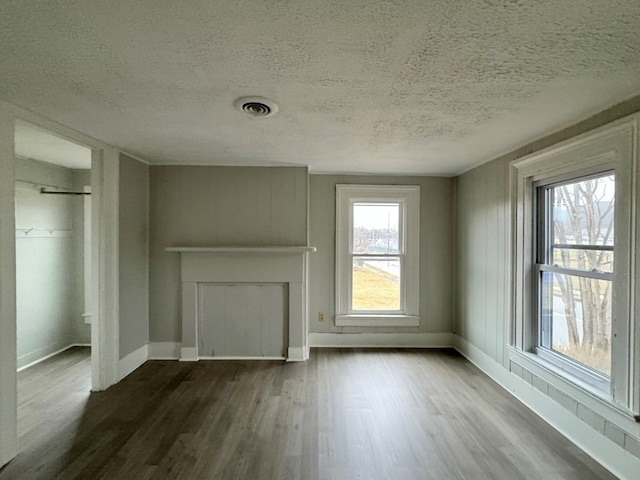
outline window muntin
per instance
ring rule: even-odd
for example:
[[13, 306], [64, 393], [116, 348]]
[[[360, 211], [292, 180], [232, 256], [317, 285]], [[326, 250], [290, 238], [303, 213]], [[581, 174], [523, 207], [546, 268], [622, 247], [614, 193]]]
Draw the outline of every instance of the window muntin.
[[[573, 374], [580, 376], [584, 366], [603, 377], [599, 383], [605, 383], [611, 373], [612, 302], [614, 242], [615, 177], [612, 172], [537, 187], [538, 243], [536, 263], [538, 300], [538, 346], [579, 363]], [[571, 369], [571, 362], [562, 362]]]

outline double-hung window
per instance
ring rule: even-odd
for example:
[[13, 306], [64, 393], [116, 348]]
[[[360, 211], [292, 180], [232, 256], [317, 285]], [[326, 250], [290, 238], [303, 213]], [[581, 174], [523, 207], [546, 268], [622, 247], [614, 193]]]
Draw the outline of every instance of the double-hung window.
[[535, 206], [537, 221], [535, 262], [537, 302], [537, 353], [546, 359], [557, 362], [574, 375], [604, 389], [608, 387], [611, 370], [611, 343], [613, 306], [615, 187], [615, 172], [605, 172], [557, 182], [547, 180], [535, 188], [536, 199]]
[[513, 214], [513, 317], [509, 354], [512, 361], [533, 371], [555, 387], [585, 399], [599, 398], [603, 405], [613, 406], [614, 410], [598, 410], [602, 414], [616, 410], [637, 418], [640, 408], [640, 335], [637, 318], [640, 311], [640, 283], [638, 279], [640, 255], [640, 232], [637, 218], [640, 211], [638, 157], [639, 116], [635, 116], [511, 163], [511, 187]]
[[418, 326], [419, 254], [418, 250], [419, 236], [419, 186], [408, 186], [337, 185], [336, 266], [336, 324], [342, 326], [354, 325], [389, 326]]

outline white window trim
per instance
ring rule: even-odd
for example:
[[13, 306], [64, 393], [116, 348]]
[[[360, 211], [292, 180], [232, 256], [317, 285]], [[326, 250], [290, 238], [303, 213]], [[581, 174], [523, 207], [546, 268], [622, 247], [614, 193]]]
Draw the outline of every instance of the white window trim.
[[[337, 326], [419, 326], [419, 234], [420, 230], [419, 199], [419, 186], [365, 185], [336, 185], [336, 316], [335, 321]], [[401, 212], [404, 231], [400, 233], [400, 240], [403, 244], [403, 260], [401, 264], [402, 280], [400, 313], [376, 312], [350, 312], [352, 264], [350, 248], [352, 241], [352, 204], [359, 201], [368, 202], [398, 202], [402, 204]]]
[[[615, 235], [616, 253], [615, 264], [612, 339], [612, 366], [610, 392], [603, 392], [564, 372], [558, 377], [566, 392], [576, 388], [602, 401], [600, 406], [612, 406], [632, 417], [640, 413], [640, 356], [637, 352], [640, 345], [640, 331], [636, 321], [639, 312], [640, 282], [636, 281], [638, 273], [640, 234], [637, 223], [637, 216], [640, 211], [640, 200], [638, 194], [638, 125], [640, 114], [636, 114], [532, 155], [511, 163], [511, 189], [513, 233], [513, 301], [510, 357], [521, 362], [523, 358], [546, 367], [550, 366], [548, 360], [526, 352], [535, 352], [537, 337], [534, 318], [535, 310], [533, 262], [534, 231], [534, 183], [545, 179], [614, 170], [616, 175], [616, 190]], [[559, 369], [553, 372], [558, 376]]]

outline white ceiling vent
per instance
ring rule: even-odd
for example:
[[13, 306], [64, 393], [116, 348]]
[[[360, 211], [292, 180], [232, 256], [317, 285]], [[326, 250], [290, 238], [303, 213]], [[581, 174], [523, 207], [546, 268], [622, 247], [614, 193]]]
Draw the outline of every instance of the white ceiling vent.
[[263, 97], [240, 97], [234, 102], [234, 106], [239, 110], [253, 117], [264, 117], [271, 116], [278, 111], [277, 105], [272, 101]]

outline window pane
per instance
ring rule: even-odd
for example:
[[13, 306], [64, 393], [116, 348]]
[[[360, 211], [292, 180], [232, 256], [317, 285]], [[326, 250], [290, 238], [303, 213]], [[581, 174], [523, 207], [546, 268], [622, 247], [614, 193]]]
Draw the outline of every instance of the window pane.
[[352, 310], [378, 310], [391, 311], [400, 309], [400, 261], [398, 257], [377, 258], [367, 257], [353, 257]]
[[553, 243], [560, 244], [605, 245], [613, 245], [614, 235], [614, 212], [615, 176], [612, 174], [604, 176], [558, 186], [551, 188], [553, 232]]
[[613, 251], [558, 248], [553, 248], [553, 257], [552, 264], [557, 266], [579, 270], [590, 271], [595, 271], [609, 273], [613, 273], [613, 263], [614, 255]]
[[399, 222], [400, 204], [366, 203], [355, 203], [353, 207], [353, 253], [366, 254], [399, 254]]
[[[542, 329], [541, 344], [605, 374], [610, 376], [611, 356], [612, 286], [610, 281], [579, 277], [565, 274], [543, 272], [541, 289], [542, 299], [541, 325]], [[547, 338], [551, 338], [549, 344], [545, 344]]]

